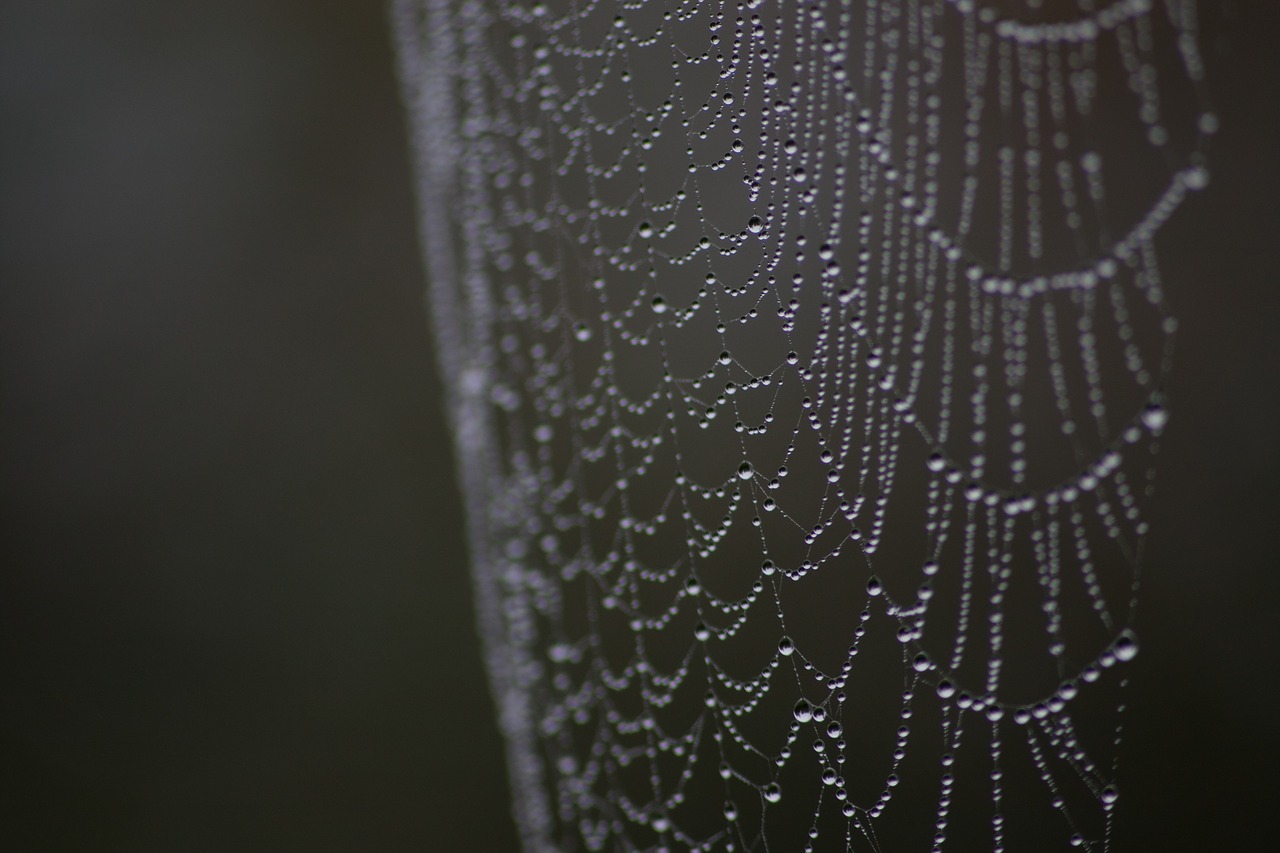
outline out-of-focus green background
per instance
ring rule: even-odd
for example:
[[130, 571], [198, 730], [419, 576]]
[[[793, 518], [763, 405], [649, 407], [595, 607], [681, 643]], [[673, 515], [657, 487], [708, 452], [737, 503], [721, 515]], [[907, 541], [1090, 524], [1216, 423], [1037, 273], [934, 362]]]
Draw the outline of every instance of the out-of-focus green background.
[[[404, 129], [383, 4], [332, 0], [221, 0], [211, 3], [8, 0], [0, 10], [0, 850], [510, 850], [516, 846], [501, 750], [475, 637], [460, 512], [427, 322]], [[1223, 122], [1211, 191], [1189, 203], [1164, 232], [1170, 289], [1183, 326], [1139, 627], [1143, 643], [1122, 764], [1125, 792], [1118, 850], [1264, 850], [1280, 769], [1276, 719], [1280, 625], [1280, 239], [1278, 15], [1259, 4], [1205, 4], [1206, 51]]]

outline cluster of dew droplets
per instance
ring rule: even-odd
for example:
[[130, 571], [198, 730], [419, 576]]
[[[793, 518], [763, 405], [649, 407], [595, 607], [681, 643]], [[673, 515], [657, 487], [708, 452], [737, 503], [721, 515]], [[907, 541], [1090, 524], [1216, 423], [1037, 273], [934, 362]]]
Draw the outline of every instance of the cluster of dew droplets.
[[[1208, 180], [1205, 152], [1218, 123], [1206, 104], [1193, 0], [1077, 0], [1049, 14], [1039, 1], [873, 0], [849, 4], [616, 0], [397, 0], [403, 83], [414, 121], [431, 297], [468, 512], [481, 631], [508, 747], [517, 815], [527, 849], [901, 849], [876, 827], [912, 797], [926, 796], [934, 817], [927, 844], [940, 851], [956, 831], [955, 797], [977, 761], [990, 807], [982, 828], [1001, 851], [1019, 829], [1005, 802], [1031, 785], [1061, 817], [1061, 837], [1084, 849], [1107, 849], [1119, 793], [1114, 764], [1120, 729], [1099, 747], [1072, 713], [1086, 694], [1120, 682], [1139, 645], [1131, 626], [1154, 454], [1168, 419], [1163, 390], [1176, 324], [1169, 311], [1155, 243], [1163, 223]], [[1052, 683], [1030, 699], [1010, 680], [1011, 656], [1030, 647]], [[860, 680], [887, 664], [900, 674], [895, 686], [868, 693]], [[875, 706], [892, 722], [871, 746], [860, 721]], [[1024, 616], [1030, 588], [1036, 635], [1015, 639], [1006, 626]], [[895, 494], [913, 490], [924, 517], [894, 515]]]

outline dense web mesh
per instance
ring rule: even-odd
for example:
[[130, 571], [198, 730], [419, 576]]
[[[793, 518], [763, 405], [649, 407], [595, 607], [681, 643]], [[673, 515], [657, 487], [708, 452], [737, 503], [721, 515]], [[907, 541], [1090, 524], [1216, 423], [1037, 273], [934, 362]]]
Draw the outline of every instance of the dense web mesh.
[[1167, 419], [1165, 388], [1175, 330], [1158, 265], [1161, 226], [1208, 177], [1204, 156], [1217, 122], [1205, 99], [1192, 0], [778, 2], [399, 0], [395, 18], [418, 163], [430, 296], [468, 513], [479, 622], [511, 767], [516, 816], [526, 849], [756, 850], [1109, 849], [1124, 785], [1116, 769], [1126, 677], [1139, 647], [1132, 625], [1155, 451]]

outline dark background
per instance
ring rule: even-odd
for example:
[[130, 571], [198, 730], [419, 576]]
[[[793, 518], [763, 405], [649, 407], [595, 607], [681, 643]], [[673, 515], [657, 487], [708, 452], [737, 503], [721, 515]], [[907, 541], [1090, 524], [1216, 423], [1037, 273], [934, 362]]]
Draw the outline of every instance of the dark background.
[[[211, 3], [7, 0], [0, 9], [0, 850], [515, 849], [502, 755], [475, 637], [460, 510], [427, 321], [404, 129], [382, 3], [227, 0]], [[1280, 774], [1276, 655], [1280, 648], [1280, 147], [1280, 27], [1272, 5], [1204, 4], [1204, 44], [1223, 127], [1213, 155], [1214, 183], [1164, 228], [1165, 272], [1182, 327], [1138, 628], [1143, 641], [1122, 763], [1122, 850], [1254, 850], [1266, 845]]]

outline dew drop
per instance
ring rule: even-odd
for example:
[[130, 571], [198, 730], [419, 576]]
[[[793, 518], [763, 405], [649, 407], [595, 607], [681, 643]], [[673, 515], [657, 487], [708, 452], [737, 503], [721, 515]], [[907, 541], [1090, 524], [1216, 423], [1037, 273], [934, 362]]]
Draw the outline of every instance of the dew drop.
[[1132, 661], [1138, 653], [1139, 647], [1136, 637], [1131, 631], [1125, 630], [1120, 635], [1115, 642], [1112, 650], [1117, 660], [1124, 662]]
[[781, 789], [778, 783], [774, 782], [769, 784], [764, 788], [763, 795], [765, 800], [770, 803], [777, 803], [781, 800], [782, 794]]
[[785, 656], [790, 656], [794, 651], [794, 645], [792, 641], [789, 637], [785, 636], [778, 641], [778, 649], [779, 653]]
[[826, 731], [828, 736], [833, 739], [838, 738], [842, 735], [843, 731], [842, 725], [837, 721], [833, 721], [828, 724]]
[[813, 718], [813, 713], [812, 706], [804, 699], [800, 699], [796, 704], [793, 710], [793, 715], [797, 722], [802, 723], [809, 723]]
[[883, 586], [880, 580], [877, 576], [873, 575], [867, 582], [867, 591], [869, 595], [874, 597], [882, 594], [883, 590]]
[[667, 305], [664, 299], [660, 294], [652, 299], [651, 306], [654, 313], [661, 314], [667, 312]]
[[1142, 414], [1142, 420], [1145, 426], [1154, 434], [1160, 434], [1168, 422], [1169, 416], [1167, 411], [1164, 407], [1157, 403], [1152, 403], [1146, 407]]
[[743, 480], [747, 480], [751, 478], [753, 474], [753, 469], [750, 463], [745, 461], [739, 466], [738, 473], [739, 478]]
[[748, 220], [747, 229], [753, 234], [760, 234], [764, 229], [764, 224], [762, 219], [757, 216], [753, 216]]

